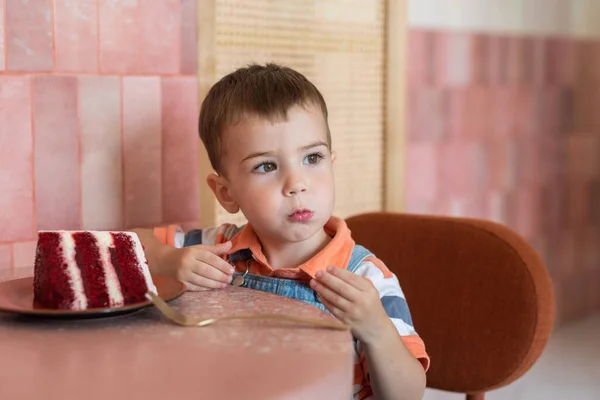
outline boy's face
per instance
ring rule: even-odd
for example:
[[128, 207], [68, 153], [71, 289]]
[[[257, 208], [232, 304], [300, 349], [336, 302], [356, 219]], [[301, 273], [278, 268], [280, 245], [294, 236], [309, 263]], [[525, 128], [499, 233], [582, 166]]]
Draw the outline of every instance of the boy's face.
[[224, 157], [222, 164], [226, 176], [213, 178], [219, 181], [216, 185], [209, 182], [221, 204], [230, 212], [235, 212], [240, 208], [260, 238], [273, 241], [300, 242], [311, 238], [320, 231], [332, 214], [334, 205], [334, 190], [333, 158], [327, 142], [327, 126], [321, 112], [315, 107], [295, 107], [289, 110], [287, 120], [273, 122], [254, 116], [244, 118], [239, 124], [224, 129], [223, 136]]

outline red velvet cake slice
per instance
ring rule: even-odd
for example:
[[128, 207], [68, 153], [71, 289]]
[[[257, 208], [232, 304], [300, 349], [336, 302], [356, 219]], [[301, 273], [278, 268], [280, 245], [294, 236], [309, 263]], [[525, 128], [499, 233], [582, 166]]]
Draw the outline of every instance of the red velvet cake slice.
[[34, 274], [34, 300], [47, 308], [80, 310], [96, 308], [118, 307], [124, 305], [146, 301], [145, 294], [149, 291], [158, 292], [152, 280], [142, 246], [136, 234], [128, 232], [88, 231], [39, 231]]

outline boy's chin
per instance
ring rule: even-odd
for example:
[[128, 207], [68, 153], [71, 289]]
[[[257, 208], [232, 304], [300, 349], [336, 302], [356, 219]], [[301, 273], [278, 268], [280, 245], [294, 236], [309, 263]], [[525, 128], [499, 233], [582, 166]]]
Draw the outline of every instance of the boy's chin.
[[316, 221], [312, 223], [302, 224], [292, 224], [286, 229], [280, 233], [281, 237], [290, 242], [301, 242], [309, 240], [313, 238], [317, 234], [323, 231], [324, 223], [322, 224]]

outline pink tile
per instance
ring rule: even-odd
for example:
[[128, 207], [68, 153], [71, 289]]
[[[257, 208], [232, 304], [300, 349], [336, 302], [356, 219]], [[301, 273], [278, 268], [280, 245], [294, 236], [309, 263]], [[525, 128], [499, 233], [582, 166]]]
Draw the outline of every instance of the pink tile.
[[483, 189], [479, 185], [479, 176], [476, 170], [478, 165], [476, 156], [477, 144], [472, 142], [462, 141], [451, 141], [439, 145], [439, 151], [438, 178], [440, 195], [444, 196], [451, 195], [462, 196], [471, 195]]
[[493, 35], [489, 38], [488, 47], [488, 59], [487, 72], [489, 80], [488, 83], [491, 85], [502, 85], [507, 83], [507, 71], [508, 49], [508, 38], [504, 36]]
[[515, 133], [520, 136], [523, 135], [531, 135], [534, 130], [533, 118], [534, 110], [534, 94], [532, 86], [525, 86], [523, 87], [519, 87], [515, 89], [515, 106], [514, 110], [516, 111], [515, 116]]
[[[577, 264], [581, 266], [583, 272], [593, 270], [600, 268], [600, 250], [597, 245], [600, 241], [600, 230], [595, 226], [589, 226], [575, 233], [577, 247], [577, 251], [576, 258]], [[600, 282], [596, 283], [600, 285]]]
[[161, 90], [159, 78], [155, 77], [124, 77], [123, 82], [123, 134], [124, 170], [125, 224], [127, 228], [160, 224], [162, 220], [161, 141]]
[[573, 135], [569, 135], [567, 139], [567, 150], [566, 169], [569, 177], [577, 179], [584, 179], [598, 177], [600, 169], [599, 148], [600, 150], [600, 136], [591, 134], [577, 134]]
[[540, 37], [540, 38], [533, 38], [532, 69], [532, 73], [533, 83], [538, 86], [544, 85], [547, 81], [547, 61], [546, 63], [547, 54], [546, 56], [548, 45], [547, 38]]
[[576, 43], [576, 54], [577, 58], [576, 63], [576, 72], [577, 82], [585, 85], [593, 82], [597, 84], [600, 80], [600, 44], [595, 41], [587, 40], [578, 40]]
[[441, 139], [444, 134], [446, 115], [446, 96], [444, 91], [434, 87], [424, 86], [420, 87], [414, 86], [409, 88], [408, 109], [409, 114], [408, 123], [408, 135], [411, 140], [434, 140]]
[[488, 188], [498, 191], [502, 191], [510, 189], [510, 164], [509, 143], [505, 140], [495, 138], [491, 138], [485, 141], [485, 145], [487, 149], [488, 176], [487, 177]]
[[31, 125], [31, 117], [30, 78], [25, 76], [0, 76], [0, 189], [0, 238], [0, 242], [9, 242], [32, 239], [35, 233], [33, 178], [32, 164], [33, 144]]
[[427, 59], [429, 63], [427, 67], [427, 83], [435, 86], [442, 87], [446, 84], [446, 80], [448, 64], [448, 49], [450, 38], [453, 32], [445, 31], [432, 31], [429, 36], [426, 49], [427, 55]]
[[[446, 130], [448, 138], [457, 139], [463, 137], [467, 128], [467, 116], [469, 112], [468, 105], [468, 96], [467, 89], [463, 88], [452, 88], [447, 91], [447, 119]], [[413, 112], [409, 112], [409, 123], [410, 125], [410, 120], [413, 116]], [[426, 113], [424, 113], [424, 118], [426, 118]]]
[[164, 0], [160, 1], [150, 0], [140, 0], [138, 7], [140, 37], [140, 72], [149, 73], [174, 74], [179, 73], [180, 65], [181, 6], [179, 0]]
[[534, 42], [532, 38], [520, 36], [516, 36], [508, 38], [507, 49], [506, 71], [507, 77], [507, 82], [512, 85], [525, 85], [530, 84], [533, 80], [533, 64], [534, 66], [533, 54]]
[[482, 217], [503, 224], [507, 224], [506, 205], [506, 197], [504, 193], [499, 190], [490, 190], [485, 193], [484, 198], [484, 209], [486, 214]]
[[406, 151], [406, 194], [411, 203], [420, 202], [431, 202], [436, 199], [438, 192], [437, 190], [440, 183], [438, 180], [438, 147], [436, 143], [428, 142], [409, 142]]
[[516, 218], [514, 222], [514, 229], [522, 235], [526, 237], [532, 237], [540, 233], [540, 188], [535, 186], [519, 189], [516, 195], [516, 208], [515, 212]]
[[[139, 72], [140, 61], [139, 58], [139, 51], [141, 43], [141, 35], [139, 22], [137, 1], [124, 1], [98, 0], [100, 48], [100, 71], [106, 73], [126, 73]], [[157, 35], [151, 35], [153, 39]]]
[[597, 106], [600, 102], [600, 89], [598, 85], [592, 84], [592, 81], [589, 81], [577, 89], [574, 94], [573, 113], [573, 125], [572, 129], [579, 132], [594, 132], [600, 130], [600, 113], [597, 112]]
[[24, 1], [6, 1], [6, 17], [7, 69], [13, 71], [51, 71], [53, 67], [52, 40], [53, 31], [52, 26], [52, 0], [38, 0], [34, 2]]
[[554, 243], [554, 248], [553, 255], [557, 262], [556, 278], [561, 279], [572, 274], [576, 267], [576, 244], [574, 236], [574, 232], [565, 230], [559, 235], [559, 240]]
[[532, 129], [531, 134], [546, 137], [557, 136], [560, 130], [562, 122], [561, 119], [562, 115], [561, 90], [556, 87], [547, 86], [534, 89], [533, 94], [533, 113], [531, 119]]
[[408, 82], [409, 86], [422, 86], [428, 83], [429, 73], [431, 66], [432, 34], [428, 31], [417, 29], [409, 29], [408, 36], [408, 45], [407, 64]]
[[82, 228], [87, 229], [106, 230], [123, 228], [123, 185], [121, 139], [121, 82], [119, 77], [99, 76], [90, 76], [79, 78], [79, 106], [81, 133], [81, 153], [82, 195]]
[[[449, 216], [454, 215], [450, 199], [449, 197], [444, 196], [442, 197], [438, 197], [431, 208], [431, 213], [434, 215], [438, 215]], [[454, 209], [457, 209], [456, 205], [459, 205], [460, 201], [459, 199], [454, 199], [453, 204], [454, 202]]]
[[14, 268], [33, 267], [35, 259], [35, 255], [36, 251], [37, 241], [30, 241], [26, 242], [18, 242], [13, 244], [13, 264]]
[[12, 267], [12, 246], [9, 244], [0, 244], [0, 271], [5, 270], [10, 270]]
[[69, 0], [55, 0], [55, 50], [56, 54], [55, 69], [61, 72], [98, 72], [98, 10], [96, 0], [80, 0], [76, 2]]
[[200, 184], [197, 165], [198, 165], [197, 100], [197, 80], [193, 77], [185, 78], [162, 78], [162, 152], [163, 156], [162, 173], [163, 217], [165, 222], [174, 222], [194, 220], [198, 218], [199, 192]]
[[575, 95], [574, 90], [568, 87], [564, 87], [559, 90], [558, 100], [559, 104], [559, 128], [558, 126], [559, 133], [564, 133], [573, 131], [574, 122], [574, 115]]
[[447, 34], [444, 38], [445, 42], [444, 49], [445, 53], [444, 58], [444, 62], [443, 85], [452, 87], [455, 86], [466, 86], [471, 82], [472, 50], [472, 35], [468, 33], [458, 32], [454, 32]]
[[516, 104], [517, 92], [512, 88], [508, 86], [500, 86], [491, 90], [489, 96], [489, 117], [488, 124], [490, 137], [501, 139], [505, 139], [516, 134]]
[[541, 187], [540, 202], [540, 207], [539, 212], [544, 216], [540, 220], [542, 232], [557, 232], [561, 230], [562, 213], [566, 205], [566, 195], [560, 183], [550, 182], [551, 183], [546, 183]]
[[526, 186], [542, 184], [543, 180], [543, 172], [541, 168], [541, 158], [539, 145], [540, 141], [538, 138], [528, 137], [524, 136], [516, 141], [519, 151], [518, 159], [519, 171], [519, 181], [521, 184]]
[[591, 188], [589, 183], [584, 180], [569, 180], [568, 193], [566, 200], [568, 213], [568, 220], [569, 226], [576, 230], [581, 229], [587, 225], [589, 220], [589, 214], [590, 206], [589, 202], [591, 197]]
[[553, 137], [541, 138], [538, 144], [539, 147], [540, 167], [542, 175], [542, 180], [545, 182], [559, 182], [566, 175], [566, 171], [567, 161], [566, 163], [567, 147], [565, 144], [565, 138], [561, 136], [562, 137]]
[[546, 83], [553, 86], [562, 85], [569, 85], [573, 83], [575, 75], [575, 64], [576, 60], [575, 47], [575, 40], [566, 38], [549, 38], [547, 41], [547, 50], [545, 59], [546, 65]]
[[0, 71], [4, 70], [5, 68], [5, 50], [4, 35], [5, 29], [4, 22], [4, 18], [5, 0], [0, 0]]
[[449, 89], [448, 93], [447, 108], [447, 113], [448, 122], [445, 124], [448, 137], [454, 139], [471, 139], [484, 137], [488, 135], [490, 124], [490, 106], [492, 90], [482, 86], [474, 86], [466, 88]]
[[34, 81], [34, 102], [35, 162], [35, 178], [37, 219], [38, 229], [80, 229], [80, 181], [79, 144], [77, 114], [77, 78], [67, 76], [35, 76]]
[[430, 214], [434, 213], [433, 204], [434, 206], [435, 201], [429, 202], [421, 201], [407, 193], [405, 201], [405, 206], [406, 212], [410, 213], [419, 214]]
[[181, 0], [181, 46], [180, 50], [181, 54], [181, 64], [180, 73], [188, 75], [197, 75], [197, 21], [198, 17], [195, 0]]
[[471, 67], [472, 83], [475, 85], [488, 85], [490, 82], [489, 72], [490, 73], [489, 65], [490, 49], [490, 36], [486, 34], [472, 34], [471, 55]]

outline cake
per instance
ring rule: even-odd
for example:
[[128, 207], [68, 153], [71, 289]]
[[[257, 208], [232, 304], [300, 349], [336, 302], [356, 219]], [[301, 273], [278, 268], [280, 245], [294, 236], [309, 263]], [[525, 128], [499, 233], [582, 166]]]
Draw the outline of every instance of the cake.
[[146, 301], [145, 294], [149, 291], [158, 292], [152, 280], [142, 246], [136, 234], [128, 232], [92, 231], [39, 231], [38, 236], [34, 274], [34, 301], [46, 308], [60, 309], [83, 310], [91, 308], [100, 308], [117, 307]]

